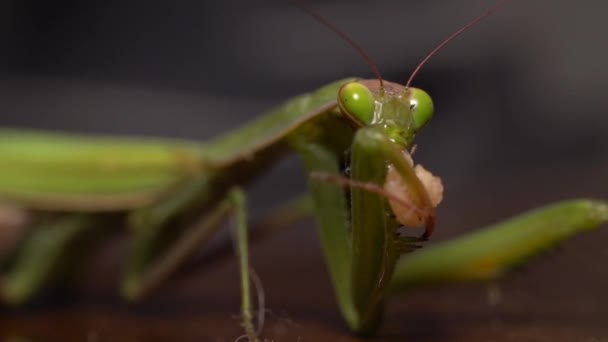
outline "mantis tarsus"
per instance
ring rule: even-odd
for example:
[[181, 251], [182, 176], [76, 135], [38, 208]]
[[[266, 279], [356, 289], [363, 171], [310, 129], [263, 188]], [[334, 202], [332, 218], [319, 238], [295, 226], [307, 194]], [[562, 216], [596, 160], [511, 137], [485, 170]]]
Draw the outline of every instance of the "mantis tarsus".
[[[387, 215], [391, 210], [384, 195], [356, 185], [353, 181], [380, 186], [384, 183], [387, 161], [394, 166], [413, 192], [406, 200], [405, 207], [418, 212], [430, 236], [432, 211], [426, 192], [402, 151], [411, 149], [415, 135], [430, 119], [427, 95], [415, 89], [377, 80], [354, 82], [350, 79], [332, 83], [316, 91], [294, 99], [253, 123], [208, 143], [83, 137], [3, 129], [0, 136], [0, 152], [3, 159], [0, 172], [0, 193], [3, 199], [39, 212], [33, 223], [42, 227], [28, 232], [12, 255], [6, 259], [2, 295], [8, 302], [20, 302], [27, 299], [70, 258], [78, 250], [66, 248], [104, 235], [104, 226], [126, 218], [133, 229], [134, 243], [122, 290], [129, 297], [139, 297], [161, 280], [205, 240], [232, 211], [238, 212], [238, 241], [243, 281], [245, 328], [250, 338], [255, 339], [248, 300], [244, 208], [244, 198], [239, 186], [260, 173], [290, 146], [301, 155], [309, 172], [317, 172], [323, 182], [313, 178], [310, 184], [325, 252], [341, 310], [350, 328], [359, 333], [370, 334], [377, 329], [385, 299], [391, 294], [430, 284], [493, 279], [537, 252], [577, 232], [593, 227], [608, 219], [608, 209], [604, 203], [584, 200], [560, 203], [486, 230], [400, 258], [401, 254], [414, 250], [424, 239], [394, 235], [401, 224]], [[370, 90], [396, 112], [388, 119], [369, 107], [373, 100], [352, 107], [346, 102], [360, 96], [371, 96]], [[340, 169], [344, 151], [350, 151], [350, 187], [350, 210], [338, 181], [343, 177]], [[410, 108], [412, 98], [423, 104], [413, 112]], [[401, 94], [406, 101], [391, 98], [388, 93]], [[380, 130], [379, 123], [391, 129], [389, 133]], [[194, 227], [178, 233], [176, 227]]]

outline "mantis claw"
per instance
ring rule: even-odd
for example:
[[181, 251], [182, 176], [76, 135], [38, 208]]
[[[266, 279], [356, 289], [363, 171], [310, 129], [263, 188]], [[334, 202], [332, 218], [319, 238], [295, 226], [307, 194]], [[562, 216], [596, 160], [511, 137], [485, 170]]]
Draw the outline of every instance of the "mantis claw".
[[435, 216], [434, 211], [427, 216], [425, 224], [425, 230], [421, 238], [422, 239], [426, 241], [433, 234], [435, 227]]

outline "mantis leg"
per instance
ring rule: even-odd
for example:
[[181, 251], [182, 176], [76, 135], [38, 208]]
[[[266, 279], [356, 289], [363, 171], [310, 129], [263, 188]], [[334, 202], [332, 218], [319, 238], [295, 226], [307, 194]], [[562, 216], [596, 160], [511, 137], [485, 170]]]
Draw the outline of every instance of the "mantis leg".
[[[127, 268], [122, 286], [122, 293], [129, 299], [137, 299], [142, 297], [169, 277], [181, 264], [187, 260], [208, 241], [228, 217], [231, 210], [231, 203], [228, 197], [221, 198], [209, 209], [205, 210], [205, 201], [201, 201], [200, 194], [208, 188], [209, 180], [201, 178], [192, 182], [181, 192], [166, 202], [136, 213], [130, 218], [133, 226], [133, 243], [130, 253]], [[197, 202], [201, 205], [198, 217], [194, 217], [188, 212], [190, 207], [196, 207]]]
[[157, 212], [152, 212], [154, 220], [148, 221], [157, 224], [149, 229], [137, 227], [135, 232], [140, 234], [132, 252], [131, 266], [123, 284], [123, 291], [128, 298], [134, 299], [142, 296], [172, 274], [175, 270], [207, 241], [211, 238], [225, 220], [234, 212], [236, 220], [236, 228], [235, 249], [238, 255], [241, 282], [243, 326], [247, 337], [252, 341], [257, 341], [257, 333], [254, 328], [253, 321], [253, 315], [249, 275], [247, 229], [247, 221], [244, 194], [240, 188], [234, 187], [227, 192], [221, 200], [203, 215], [205, 216], [174, 240], [172, 245], [166, 249], [161, 257], [151, 259], [146, 257], [157, 248], [158, 238], [164, 227], [158, 223], [165, 221], [172, 222], [166, 219], [179, 214], [181, 206], [176, 204], [189, 205], [189, 202], [198, 198], [189, 196], [196, 193], [190, 187], [182, 198], [187, 199], [184, 203], [170, 203], [163, 207], [159, 207]]
[[[127, 298], [135, 300], [144, 296], [157, 287], [170, 276], [187, 260], [197, 251], [221, 228], [221, 224], [230, 216], [230, 204], [228, 200], [223, 200], [202, 219], [184, 232], [176, 239], [170, 247], [165, 250], [162, 256], [152, 259], [143, 258], [154, 248], [154, 245], [158, 242], [151, 238], [142, 237], [134, 247], [131, 253], [131, 268], [127, 271], [122, 287], [122, 292]], [[135, 268], [139, 264], [142, 268]]]
[[0, 262], [10, 255], [17, 245], [26, 235], [30, 227], [29, 226], [31, 218], [31, 214], [25, 209], [16, 206], [0, 204]]
[[608, 203], [585, 199], [560, 202], [546, 206], [465, 235], [461, 237], [420, 250], [405, 257], [397, 264], [391, 287], [391, 293], [397, 294], [424, 287], [450, 284], [459, 282], [490, 281], [499, 278], [518, 265], [579, 233], [595, 229], [608, 221]]
[[[308, 194], [304, 194], [290, 200], [284, 204], [272, 209], [269, 214], [264, 216], [261, 220], [248, 224], [251, 228], [249, 237], [250, 245], [254, 245], [257, 242], [282, 231], [290, 228], [299, 221], [313, 216], [313, 204], [312, 199]], [[232, 257], [234, 253], [234, 244], [228, 241], [218, 246], [208, 253], [204, 259], [197, 262], [197, 265], [211, 264], [225, 258]]]
[[238, 255], [240, 275], [241, 285], [241, 311], [243, 320], [242, 324], [249, 341], [259, 341], [253, 323], [253, 309], [250, 286], [250, 274], [247, 232], [247, 222], [245, 196], [243, 192], [240, 188], [234, 188], [228, 193], [228, 198], [232, 206], [235, 213], [236, 232], [235, 245], [235, 249]]
[[30, 229], [25, 237], [21, 241], [12, 256], [8, 257], [4, 266], [5, 269], [0, 281], [0, 296], [3, 301], [12, 304], [20, 304], [29, 299], [50, 281], [55, 281], [68, 274], [75, 268], [81, 265], [85, 260], [84, 256], [92, 250], [91, 245], [99, 243], [100, 238], [115, 230], [109, 229], [108, 225], [120, 226], [117, 220], [110, 220], [111, 216], [95, 215], [61, 215], [45, 219]]
[[297, 222], [313, 215], [313, 202], [311, 197], [307, 194], [303, 194], [290, 200], [277, 208], [272, 209], [271, 213], [265, 217], [260, 222], [256, 222], [251, 239], [255, 239], [261, 238], [292, 226]]

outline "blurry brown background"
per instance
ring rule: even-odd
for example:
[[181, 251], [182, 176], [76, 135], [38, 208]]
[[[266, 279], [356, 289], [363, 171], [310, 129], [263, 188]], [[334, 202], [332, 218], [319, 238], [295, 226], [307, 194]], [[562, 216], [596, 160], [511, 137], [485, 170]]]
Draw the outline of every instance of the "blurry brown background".
[[[233, 1], [121, 2], [4, 0], [0, 7], [0, 125], [101, 133], [149, 135], [206, 139], [237, 126], [288, 98], [344, 76], [371, 77], [371, 72], [358, 55], [342, 41], [286, 1]], [[517, 1], [450, 45], [425, 67], [414, 83], [434, 96], [437, 116], [419, 138], [418, 160], [443, 178], [447, 191], [434, 241], [442, 240], [549, 201], [582, 196], [608, 198], [608, 121], [606, 23], [607, 4], [603, 1]], [[430, 290], [391, 302], [380, 340], [443, 341], [608, 341], [608, 273], [607, 230], [581, 236], [499, 284], [503, 294], [502, 304], [490, 306], [483, 285]], [[149, 300], [137, 306], [126, 306], [114, 292], [125, 242], [121, 241], [103, 251], [76, 293], [49, 294], [24, 309], [0, 309], [0, 337], [30, 336], [41, 340], [143, 341], [156, 340], [231, 341], [239, 335], [237, 273], [233, 259], [191, 267]], [[354, 339], [346, 331], [333, 300], [312, 222], [305, 222], [290, 231], [253, 247], [253, 263], [263, 279], [271, 312], [266, 334], [278, 341], [348, 341]], [[418, 61], [445, 37], [490, 5], [492, 1], [309, 1], [312, 5], [361, 44], [375, 59], [386, 80], [404, 82]], [[251, 212], [254, 217], [305, 189], [303, 173], [296, 158], [289, 158], [252, 187]]]

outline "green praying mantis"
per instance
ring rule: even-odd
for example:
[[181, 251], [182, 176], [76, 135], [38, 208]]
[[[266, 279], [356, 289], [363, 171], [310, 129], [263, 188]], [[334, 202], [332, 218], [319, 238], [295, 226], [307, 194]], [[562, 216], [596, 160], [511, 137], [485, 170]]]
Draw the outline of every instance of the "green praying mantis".
[[[416, 136], [430, 121], [433, 114], [433, 104], [428, 93], [409, 86], [418, 69], [404, 86], [377, 78], [373, 80], [343, 79], [292, 99], [256, 120], [209, 142], [83, 136], [13, 129], [0, 129], [0, 200], [32, 212], [28, 230], [24, 229], [10, 250], [2, 253], [0, 297], [8, 303], [22, 303], [34, 295], [48, 282], [71, 270], [82, 254], [101, 241], [112, 225], [125, 223], [130, 227], [131, 245], [121, 291], [128, 299], [140, 298], [164, 280], [208, 240], [228, 217], [235, 216], [236, 232], [235, 245], [240, 265], [243, 325], [247, 338], [257, 340], [249, 277], [246, 206], [243, 187], [290, 150], [300, 155], [309, 175], [310, 195], [322, 245], [340, 309], [348, 327], [358, 334], [371, 335], [379, 328], [384, 304], [392, 296], [430, 285], [493, 280], [539, 253], [573, 235], [597, 227], [608, 219], [608, 206], [605, 202], [582, 199], [553, 204], [453, 240], [420, 249], [435, 229], [434, 209], [441, 199], [440, 180], [413, 162], [411, 156]], [[425, 228], [422, 236], [411, 236], [402, 226]], [[473, 26], [486, 13], [464, 28]]]

